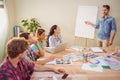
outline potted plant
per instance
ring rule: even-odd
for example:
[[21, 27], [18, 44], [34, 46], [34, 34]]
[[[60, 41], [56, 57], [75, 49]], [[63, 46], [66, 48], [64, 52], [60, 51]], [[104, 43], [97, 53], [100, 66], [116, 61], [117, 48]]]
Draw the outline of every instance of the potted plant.
[[36, 31], [38, 28], [41, 28], [40, 24], [37, 20], [36, 18], [31, 18], [29, 21], [28, 19], [20, 21], [22, 22], [22, 25], [24, 28], [25, 26], [28, 32], [33, 32], [34, 35]]

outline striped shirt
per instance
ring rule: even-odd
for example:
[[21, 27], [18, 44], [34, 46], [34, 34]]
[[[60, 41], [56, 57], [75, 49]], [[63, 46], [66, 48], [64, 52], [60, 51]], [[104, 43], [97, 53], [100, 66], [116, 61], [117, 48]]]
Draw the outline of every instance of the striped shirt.
[[29, 61], [29, 60], [36, 61], [37, 59], [36, 55], [37, 51], [36, 51], [30, 47], [27, 52], [26, 57], [25, 55], [25, 59]]

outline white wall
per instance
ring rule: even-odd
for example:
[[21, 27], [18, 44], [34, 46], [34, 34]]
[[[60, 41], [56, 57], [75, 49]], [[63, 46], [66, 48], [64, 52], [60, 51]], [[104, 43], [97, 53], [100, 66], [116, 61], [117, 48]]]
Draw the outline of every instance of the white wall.
[[[71, 44], [75, 44], [84, 46], [85, 44], [85, 39], [83, 38], [74, 38], [74, 34], [76, 18], [78, 6], [84, 5], [89, 6], [89, 5], [98, 6], [99, 8], [98, 15], [98, 19], [102, 14], [101, 9], [103, 4], [109, 4], [111, 7], [111, 16], [115, 17], [117, 22], [118, 32], [113, 45], [120, 45], [120, 35], [119, 37], [120, 31], [119, 33], [120, 27], [120, 9], [120, 5], [119, 7], [120, 0], [14, 0], [15, 2], [15, 22], [16, 24], [21, 26], [21, 20], [24, 19], [28, 19], [34, 17], [38, 19], [44, 29], [48, 32], [51, 26], [55, 24], [59, 25], [61, 28], [61, 29], [63, 36], [64, 41], [70, 42], [68, 43]], [[90, 46], [95, 46], [96, 44], [96, 37], [95, 40], [87, 40], [87, 45]]]
[[9, 36], [7, 37], [12, 37], [13, 33], [13, 27], [15, 24], [15, 5], [14, 7], [15, 3], [14, 5], [14, 0], [6, 0], [7, 14], [8, 12], [9, 25], [10, 29], [9, 27]]

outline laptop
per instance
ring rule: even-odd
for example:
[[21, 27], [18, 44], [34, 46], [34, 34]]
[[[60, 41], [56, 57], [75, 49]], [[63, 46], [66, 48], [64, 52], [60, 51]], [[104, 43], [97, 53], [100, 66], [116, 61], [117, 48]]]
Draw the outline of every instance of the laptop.
[[65, 50], [67, 46], [67, 43], [62, 43], [64, 44], [61, 44], [55, 47], [50, 47], [46, 48], [46, 52], [51, 53], [57, 53], [62, 51], [66, 51]]

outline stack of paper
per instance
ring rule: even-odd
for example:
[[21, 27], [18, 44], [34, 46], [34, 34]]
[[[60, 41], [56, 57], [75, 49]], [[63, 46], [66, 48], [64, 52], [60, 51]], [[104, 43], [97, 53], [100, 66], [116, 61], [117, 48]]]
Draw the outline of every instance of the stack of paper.
[[104, 52], [104, 50], [100, 49], [102, 48], [96, 47], [91, 47], [91, 50], [94, 52]]

